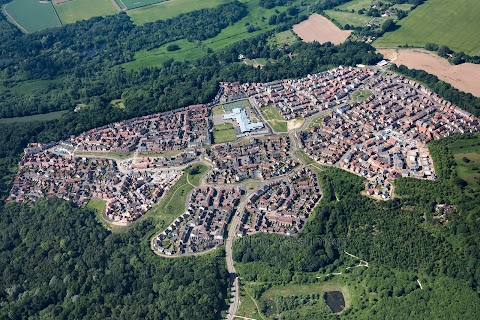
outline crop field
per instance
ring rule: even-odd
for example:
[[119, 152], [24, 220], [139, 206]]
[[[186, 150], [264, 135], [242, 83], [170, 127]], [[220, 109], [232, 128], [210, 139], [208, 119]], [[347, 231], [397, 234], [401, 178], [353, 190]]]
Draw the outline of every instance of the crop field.
[[310, 42], [317, 41], [320, 43], [330, 42], [334, 44], [340, 44], [344, 42], [350, 35], [351, 31], [346, 30], [342, 30], [329, 20], [325, 17], [318, 14], [314, 13], [306, 20], [300, 23], [293, 26], [294, 32], [305, 42]]
[[[221, 4], [233, 1], [234, 0], [171, 0], [166, 2], [156, 1], [157, 4], [128, 11], [127, 14], [131, 17], [135, 24], [141, 25], [150, 22], [172, 18], [180, 14], [202, 9], [216, 7]], [[126, 4], [130, 1], [122, 0], [116, 0], [119, 1], [123, 1], [128, 8], [132, 9]], [[136, 0], [131, 0], [133, 4]]]
[[463, 51], [468, 54], [473, 55], [480, 55], [480, 38], [477, 31], [480, 30], [480, 1], [476, 0], [456, 0], [454, 6], [450, 0], [430, 0], [415, 9], [405, 18], [398, 23], [400, 27], [396, 30], [385, 34], [373, 43], [375, 47], [394, 47], [406, 45], [419, 47], [423, 47], [427, 43], [435, 43], [439, 45], [445, 45], [456, 51]]
[[119, 0], [119, 2], [124, 4], [127, 9], [133, 9], [141, 7], [143, 7], [159, 3], [166, 1], [164, 0]]
[[[202, 57], [208, 53], [200, 46], [185, 40], [179, 40], [168, 43], [160, 47], [150, 51], [144, 50], [136, 52], [134, 61], [128, 62], [122, 65], [127, 71], [136, 70], [143, 68], [154, 67], [161, 67], [166, 60], [173, 59], [177, 61], [193, 60]], [[174, 44], [178, 45], [180, 49], [176, 51], [170, 52], [167, 49], [168, 46]]]
[[410, 68], [423, 70], [431, 74], [435, 75], [440, 79], [450, 84], [460, 90], [474, 95], [480, 98], [480, 64], [464, 63], [457, 65], [452, 65], [445, 59], [432, 52], [422, 49], [414, 49], [396, 48], [394, 49], [379, 49], [378, 51], [393, 62], [398, 65], [402, 64]]
[[57, 15], [53, 6], [50, 2], [43, 2], [41, 3], [37, 0], [15, 0], [5, 5], [4, 12], [8, 19], [20, 28], [23, 32], [31, 33], [49, 28], [58, 27], [62, 25]]
[[54, 7], [57, 12], [60, 19], [63, 24], [73, 23], [77, 21], [86, 20], [96, 16], [104, 16], [116, 14], [118, 11], [114, 6], [110, 0], [71, 0], [63, 3], [55, 4]]

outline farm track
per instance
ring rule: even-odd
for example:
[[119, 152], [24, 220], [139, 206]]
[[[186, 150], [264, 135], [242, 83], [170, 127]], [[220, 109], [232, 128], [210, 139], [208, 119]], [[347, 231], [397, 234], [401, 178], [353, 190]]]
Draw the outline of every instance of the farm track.
[[7, 4], [5, 4], [2, 9], [3, 12], [12, 23], [14, 24], [25, 33], [29, 34], [27, 33], [30, 33], [23, 27], [10, 15], [6, 9], [9, 3]]
[[112, 5], [113, 5], [118, 12], [121, 12], [122, 10], [115, 0], [111, 0]]

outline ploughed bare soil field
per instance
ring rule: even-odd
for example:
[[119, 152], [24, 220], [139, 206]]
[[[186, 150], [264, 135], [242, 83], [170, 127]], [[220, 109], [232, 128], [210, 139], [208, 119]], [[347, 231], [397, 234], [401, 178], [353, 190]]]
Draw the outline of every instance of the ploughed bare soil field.
[[435, 75], [440, 79], [449, 83], [456, 88], [462, 91], [470, 93], [480, 98], [480, 64], [465, 63], [458, 65], [452, 65], [445, 59], [438, 56], [434, 53], [420, 49], [379, 49], [378, 51], [393, 62], [398, 65], [402, 64], [410, 68], [423, 70], [427, 72]]
[[305, 42], [310, 42], [317, 41], [320, 43], [331, 42], [334, 44], [340, 44], [344, 42], [348, 37], [352, 31], [348, 30], [342, 30], [329, 20], [321, 15], [315, 13], [311, 15], [308, 19], [298, 24], [293, 27], [293, 31]]

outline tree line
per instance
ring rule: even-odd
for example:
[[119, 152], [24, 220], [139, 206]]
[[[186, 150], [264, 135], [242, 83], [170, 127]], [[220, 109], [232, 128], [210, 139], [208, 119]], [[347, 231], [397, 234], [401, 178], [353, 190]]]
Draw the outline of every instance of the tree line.
[[480, 99], [469, 93], [462, 92], [451, 85], [441, 80], [436, 76], [428, 73], [422, 70], [410, 69], [404, 65], [398, 66], [394, 64], [390, 67], [392, 71], [394, 71], [404, 75], [414, 80], [425, 84], [430, 89], [446, 100], [447, 100], [455, 104], [459, 107], [467, 111], [476, 116], [480, 116]]

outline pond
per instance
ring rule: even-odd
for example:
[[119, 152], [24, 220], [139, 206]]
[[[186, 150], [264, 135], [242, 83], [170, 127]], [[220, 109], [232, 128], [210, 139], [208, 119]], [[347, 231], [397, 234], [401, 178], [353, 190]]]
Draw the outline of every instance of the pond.
[[98, 51], [102, 51], [106, 49], [107, 45], [106, 43], [102, 43], [98, 48], [91, 48], [85, 51], [84, 50], [84, 55], [88, 58], [90, 58], [96, 55]]
[[342, 292], [338, 291], [330, 291], [325, 293], [325, 300], [327, 304], [331, 309], [334, 313], [336, 313], [342, 311], [345, 307], [345, 301]]

